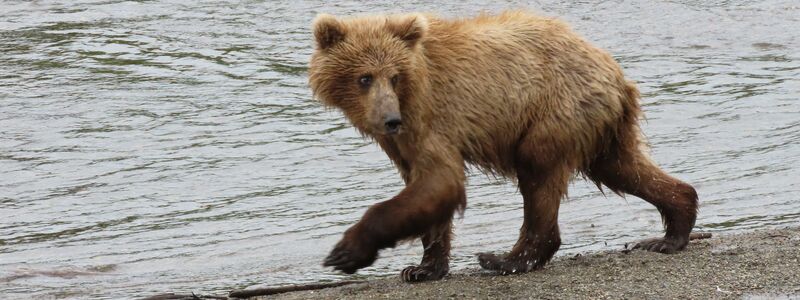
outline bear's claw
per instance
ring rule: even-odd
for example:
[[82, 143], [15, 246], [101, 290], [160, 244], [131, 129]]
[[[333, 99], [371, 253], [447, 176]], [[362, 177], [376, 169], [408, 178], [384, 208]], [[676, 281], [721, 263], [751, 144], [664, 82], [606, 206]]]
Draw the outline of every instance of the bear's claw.
[[350, 254], [346, 251], [344, 251], [338, 252], [334, 251], [326, 258], [323, 264], [323, 266], [331, 266], [336, 268], [337, 269], [347, 263], [348, 259], [348, 254]]
[[377, 257], [377, 250], [373, 249], [367, 249], [364, 247], [352, 242], [351, 239], [345, 238], [338, 243], [324, 261], [322, 266], [330, 267], [348, 274], [353, 274], [359, 269], [366, 267], [372, 264]]
[[420, 282], [433, 280], [437, 280], [442, 278], [446, 275], [447, 271], [445, 270], [439, 270], [431, 269], [426, 267], [418, 266], [409, 266], [402, 270], [401, 277], [404, 282]]
[[358, 262], [351, 258], [350, 253], [346, 251], [338, 252], [334, 250], [325, 260], [323, 263], [323, 266], [330, 267], [348, 274], [353, 274], [360, 268]]

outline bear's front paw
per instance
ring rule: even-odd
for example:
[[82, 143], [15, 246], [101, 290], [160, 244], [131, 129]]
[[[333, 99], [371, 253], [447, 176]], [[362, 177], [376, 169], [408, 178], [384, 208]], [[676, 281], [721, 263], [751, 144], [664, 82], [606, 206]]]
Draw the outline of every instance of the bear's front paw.
[[351, 235], [346, 234], [344, 238], [337, 244], [325, 260], [322, 266], [330, 267], [348, 274], [354, 273], [359, 269], [369, 266], [376, 260], [378, 251], [376, 247], [372, 247], [367, 243], [360, 243]]
[[404, 282], [420, 282], [427, 281], [438, 280], [444, 277], [448, 272], [448, 267], [441, 267], [437, 268], [432, 266], [409, 266], [402, 270], [401, 277]]

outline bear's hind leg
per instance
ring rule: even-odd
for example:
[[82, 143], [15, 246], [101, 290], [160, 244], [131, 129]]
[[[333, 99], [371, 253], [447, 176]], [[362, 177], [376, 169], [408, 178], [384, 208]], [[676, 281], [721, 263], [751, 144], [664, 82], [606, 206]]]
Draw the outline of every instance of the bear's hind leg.
[[561, 243], [559, 229], [557, 221], [559, 207], [561, 199], [566, 193], [570, 176], [570, 170], [566, 167], [553, 167], [549, 168], [537, 168], [533, 170], [526, 168], [517, 169], [520, 190], [524, 200], [524, 219], [519, 238], [516, 244], [508, 254], [501, 256], [485, 253], [478, 256], [480, 265], [485, 269], [500, 271], [504, 274], [528, 272], [543, 267], [552, 257], [559, 248]]
[[633, 248], [663, 253], [674, 253], [683, 249], [688, 243], [690, 234], [696, 219], [698, 199], [695, 189], [690, 185], [667, 174], [654, 164], [644, 152], [636, 145], [621, 146], [617, 145], [612, 145], [609, 152], [595, 161], [587, 171], [587, 175], [594, 181], [602, 183], [618, 194], [623, 193], [631, 194], [643, 199], [655, 206], [661, 214], [666, 230], [665, 236], [661, 238], [654, 238], [640, 241]]
[[417, 266], [410, 266], [405, 268], [401, 273], [402, 280], [406, 282], [418, 282], [434, 280], [438, 280], [444, 277], [449, 271], [449, 261], [452, 221], [449, 220], [444, 223], [434, 226], [421, 237], [424, 249], [424, 253], [421, 263]]

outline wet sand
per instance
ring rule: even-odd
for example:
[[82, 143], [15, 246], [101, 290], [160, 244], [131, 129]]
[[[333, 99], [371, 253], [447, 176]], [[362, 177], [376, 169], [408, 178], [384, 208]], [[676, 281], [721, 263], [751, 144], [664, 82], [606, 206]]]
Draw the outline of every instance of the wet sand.
[[716, 234], [710, 239], [692, 241], [686, 250], [678, 254], [668, 255], [639, 251], [611, 251], [556, 258], [542, 270], [528, 274], [501, 276], [484, 272], [477, 268], [459, 271], [440, 281], [406, 285], [397, 277], [376, 280], [342, 287], [311, 291], [295, 292], [251, 299], [394, 299], [414, 298], [425, 299], [450, 298], [496, 298], [511, 299], [522, 298], [551, 299], [660, 298], [664, 299], [677, 298], [706, 299], [714, 298], [787, 299], [800, 299], [800, 227], [763, 230], [737, 234]]

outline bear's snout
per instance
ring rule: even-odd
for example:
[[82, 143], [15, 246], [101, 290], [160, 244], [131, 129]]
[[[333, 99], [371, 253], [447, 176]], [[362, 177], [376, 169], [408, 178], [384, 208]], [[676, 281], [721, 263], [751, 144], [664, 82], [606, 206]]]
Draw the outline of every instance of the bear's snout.
[[399, 114], [395, 113], [391, 113], [384, 116], [384, 126], [386, 134], [390, 135], [398, 133], [402, 124], [401, 116]]

